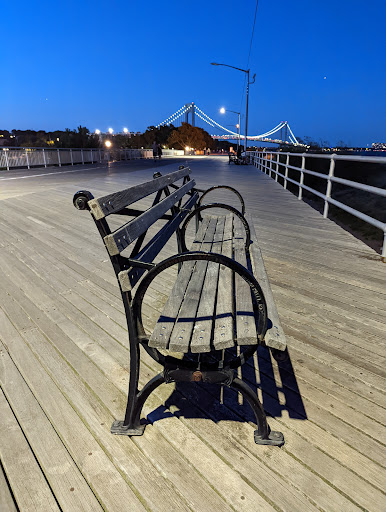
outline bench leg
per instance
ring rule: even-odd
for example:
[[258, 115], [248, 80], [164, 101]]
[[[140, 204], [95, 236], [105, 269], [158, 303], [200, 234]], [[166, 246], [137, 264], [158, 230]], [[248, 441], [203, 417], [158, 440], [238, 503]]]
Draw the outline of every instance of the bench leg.
[[264, 410], [257, 396], [247, 384], [246, 384], [240, 379], [236, 377], [232, 382], [231, 387], [241, 393], [248, 402], [252, 409], [255, 415], [257, 424], [257, 429], [254, 433], [255, 444], [280, 446], [284, 444], [284, 435], [280, 432], [274, 431], [270, 431]]
[[136, 436], [142, 435], [145, 429], [146, 425], [140, 423], [141, 412], [144, 404], [149, 395], [160, 385], [165, 382], [163, 374], [159, 374], [152, 379], [144, 386], [142, 390], [138, 391], [139, 365], [139, 348], [137, 345], [137, 350], [132, 349], [130, 363], [130, 378], [128, 399], [125, 417], [124, 421], [118, 420], [114, 421], [111, 427], [111, 433], [119, 435]]

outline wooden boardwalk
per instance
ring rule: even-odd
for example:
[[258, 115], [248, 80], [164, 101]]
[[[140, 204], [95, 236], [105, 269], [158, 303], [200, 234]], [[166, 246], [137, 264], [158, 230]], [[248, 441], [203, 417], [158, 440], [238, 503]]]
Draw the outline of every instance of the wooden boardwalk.
[[[254, 222], [281, 319], [289, 344], [290, 360], [279, 367], [261, 347], [253, 363], [243, 368], [243, 378], [258, 389], [272, 429], [284, 432], [286, 443], [282, 448], [258, 446], [253, 443], [253, 418], [247, 405], [226, 388], [221, 398], [217, 387], [184, 384], [160, 386], [146, 403], [144, 411], [150, 423], [142, 437], [126, 438], [109, 434], [111, 422], [124, 416], [128, 382], [128, 345], [123, 308], [108, 257], [88, 213], [75, 210], [71, 198], [78, 189], [87, 189], [99, 196], [151, 178], [150, 163], [122, 165], [105, 168], [14, 171], [0, 176], [0, 510], [30, 511], [178, 511], [319, 511], [385, 511], [385, 395], [386, 267], [372, 250], [251, 166], [228, 165], [227, 158], [195, 158], [189, 161], [201, 189], [219, 183], [233, 185], [242, 193]], [[153, 282], [144, 311], [149, 329], [154, 323], [173, 281], [171, 272], [165, 282]], [[158, 371], [156, 363], [144, 355], [143, 383]], [[176, 246], [171, 241], [161, 257], [171, 254]], [[23, 178], [28, 172], [36, 177]]]

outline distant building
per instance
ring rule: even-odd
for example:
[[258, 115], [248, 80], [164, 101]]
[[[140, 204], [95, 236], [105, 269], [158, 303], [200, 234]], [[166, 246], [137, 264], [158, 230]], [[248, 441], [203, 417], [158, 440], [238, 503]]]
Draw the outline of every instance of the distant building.
[[372, 143], [372, 149], [375, 150], [386, 150], [386, 142], [382, 143], [383, 142], [375, 142], [377, 143]]

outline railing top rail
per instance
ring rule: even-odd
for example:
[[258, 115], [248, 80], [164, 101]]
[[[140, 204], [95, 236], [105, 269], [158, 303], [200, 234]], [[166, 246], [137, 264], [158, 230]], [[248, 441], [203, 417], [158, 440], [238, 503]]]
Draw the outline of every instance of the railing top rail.
[[[11, 150], [22, 149], [36, 150], [38, 149], [51, 150], [55, 151], [57, 150], [61, 151], [76, 150], [104, 150], [107, 148], [94, 148], [96, 147], [88, 148], [67, 148], [45, 147], [30, 147], [22, 146], [24, 147], [8, 146], [0, 146], [0, 150], [3, 149], [7, 149]], [[114, 148], [114, 150], [136, 151], [145, 150], [152, 150], [152, 148]]]
[[272, 154], [287, 155], [296, 157], [317, 158], [341, 160], [357, 161], [361, 162], [380, 163], [386, 163], [386, 157], [373, 156], [345, 155], [339, 155], [334, 153], [326, 155], [323, 154], [305, 153], [277, 152], [273, 151], [257, 151], [253, 153]]
[[15, 150], [19, 149], [38, 150], [40, 149], [56, 151], [57, 150], [62, 151], [67, 150], [65, 151], [72, 150], [104, 150], [104, 148], [94, 148], [96, 147], [90, 148], [66, 148], [46, 147], [18, 147], [14, 146], [10, 147], [11, 146], [0, 146], [0, 150], [2, 149]]

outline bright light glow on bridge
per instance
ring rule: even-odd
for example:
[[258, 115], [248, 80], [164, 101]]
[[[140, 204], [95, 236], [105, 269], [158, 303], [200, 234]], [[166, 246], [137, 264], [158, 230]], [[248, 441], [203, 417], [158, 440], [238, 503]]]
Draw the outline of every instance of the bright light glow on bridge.
[[[218, 123], [192, 102], [182, 107], [173, 114], [157, 125], [158, 128], [163, 125], [169, 125], [175, 123], [176, 120], [190, 112], [191, 112], [213, 128], [218, 128], [226, 133], [218, 135], [211, 134], [212, 137], [218, 139], [235, 139], [239, 137], [239, 134], [225, 127]], [[264, 133], [257, 135], [248, 135], [246, 139], [253, 141], [259, 141], [290, 144], [295, 145], [301, 145], [297, 140], [292, 131], [287, 121], [281, 121], [278, 125]], [[282, 130], [287, 135], [289, 140], [273, 139], [270, 136]], [[220, 109], [221, 114], [226, 112], [225, 108]], [[245, 139], [245, 135], [240, 134], [240, 139]], [[194, 109], [192, 112], [192, 105]]]

